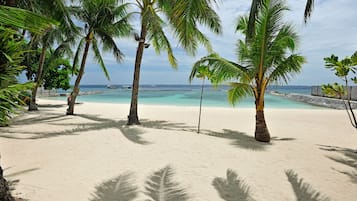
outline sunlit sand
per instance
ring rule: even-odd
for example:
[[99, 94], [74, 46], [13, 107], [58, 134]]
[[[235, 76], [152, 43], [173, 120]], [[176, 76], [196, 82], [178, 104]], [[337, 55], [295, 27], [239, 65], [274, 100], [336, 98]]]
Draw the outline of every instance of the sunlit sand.
[[349, 123], [345, 111], [328, 109], [266, 109], [266, 119], [273, 140], [269, 145], [254, 141], [255, 109], [213, 108], [202, 108], [201, 134], [197, 134], [198, 107], [183, 107], [138, 105], [142, 126], [126, 127], [126, 118], [130, 105], [114, 104], [86, 103], [75, 106], [75, 116], [65, 116], [66, 102], [42, 100], [37, 102], [42, 106], [38, 112], [31, 112], [14, 119], [13, 125], [7, 128], [0, 128], [0, 141], [1, 163], [5, 171], [5, 177], [9, 180], [19, 180], [15, 187], [14, 195], [34, 201], [85, 201], [97, 197], [101, 194], [112, 194], [122, 196], [110, 191], [110, 185], [118, 181], [126, 181], [116, 188], [137, 192], [137, 197], [133, 200], [145, 200], [150, 198], [144, 193], [153, 173], [158, 175], [169, 172], [171, 176], [171, 182], [176, 183], [188, 200], [199, 201], [209, 201], [228, 200], [224, 195], [240, 196], [241, 200], [273, 201], [300, 200], [325, 200], [352, 201], [357, 199], [357, 154], [353, 152], [357, 147], [357, 132]]

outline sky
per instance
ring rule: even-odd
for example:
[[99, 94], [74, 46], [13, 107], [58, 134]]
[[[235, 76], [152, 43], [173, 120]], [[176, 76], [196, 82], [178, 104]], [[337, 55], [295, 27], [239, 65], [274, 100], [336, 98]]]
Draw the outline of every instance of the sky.
[[[300, 40], [296, 52], [302, 55], [306, 58], [307, 62], [303, 67], [302, 73], [295, 76], [290, 80], [289, 85], [318, 85], [340, 81], [331, 70], [325, 69], [323, 58], [334, 54], [342, 58], [352, 55], [357, 49], [357, 0], [315, 0], [315, 6], [310, 20], [305, 24], [303, 20], [303, 14], [306, 0], [286, 0], [290, 10], [285, 13], [284, 21], [292, 23], [295, 27], [300, 37]], [[178, 61], [178, 69], [173, 69], [169, 64], [165, 51], [160, 55], [156, 54], [153, 48], [145, 49], [141, 70], [140, 84], [189, 84], [188, 79], [193, 63], [207, 54], [206, 50], [202, 47], [198, 50], [197, 54], [193, 57], [185, 53], [183, 49], [179, 47], [178, 43], [173, 38], [171, 44], [174, 49], [174, 53]], [[104, 60], [111, 78], [109, 82], [100, 68], [93, 59], [93, 54], [90, 52], [87, 62], [85, 73], [80, 84], [86, 85], [93, 84], [132, 84], [136, 49], [137, 44], [133, 38], [117, 39], [117, 44], [126, 56], [122, 63], [117, 63], [111, 53], [103, 53]], [[215, 8], [221, 19], [223, 30], [223, 34], [218, 36], [208, 31], [203, 31], [211, 42], [214, 50], [223, 57], [231, 60], [236, 61], [235, 49], [238, 39], [242, 39], [242, 35], [235, 33], [234, 30], [236, 19], [240, 16], [248, 14], [251, 2], [250, 0], [221, 0]], [[194, 80], [192, 84], [198, 84], [201, 80]], [[72, 81], [74, 84], [75, 77]]]

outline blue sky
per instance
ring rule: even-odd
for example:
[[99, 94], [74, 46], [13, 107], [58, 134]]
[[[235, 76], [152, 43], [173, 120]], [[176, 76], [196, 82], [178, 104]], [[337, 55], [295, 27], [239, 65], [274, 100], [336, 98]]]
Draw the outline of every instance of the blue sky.
[[[290, 81], [289, 85], [318, 85], [326, 83], [339, 81], [330, 70], [325, 69], [323, 58], [329, 56], [333, 53], [341, 58], [352, 55], [357, 49], [357, 0], [315, 0], [315, 6], [312, 17], [306, 26], [303, 21], [303, 13], [306, 0], [286, 0], [291, 10], [285, 13], [285, 19], [293, 24], [300, 35], [300, 41], [297, 52], [306, 57], [308, 63], [304, 64], [302, 73], [296, 76]], [[189, 56], [178, 46], [177, 42], [173, 40], [172, 45], [175, 50], [175, 55], [178, 60], [178, 69], [172, 69], [169, 64], [165, 53], [158, 55], [154, 52], [153, 48], [145, 49], [142, 65], [141, 73], [140, 84], [188, 84], [188, 77], [193, 63], [207, 53], [204, 48], [200, 48], [195, 57]], [[110, 81], [107, 80], [98, 65], [94, 62], [92, 53], [89, 55], [86, 67], [86, 72], [82, 80], [81, 84], [131, 84], [132, 82], [135, 57], [137, 43], [132, 39], [118, 39], [117, 43], [120, 48], [125, 54], [125, 59], [123, 63], [117, 64], [111, 53], [103, 53], [104, 60], [111, 77]], [[223, 27], [223, 35], [217, 36], [209, 32], [205, 32], [212, 44], [215, 51], [219, 53], [222, 57], [233, 60], [235, 59], [236, 40], [243, 37], [241, 35], [234, 33], [234, 25], [237, 17], [245, 14], [248, 12], [251, 1], [243, 0], [239, 1], [235, 0], [221, 0], [216, 9], [221, 18]], [[199, 83], [198, 80], [193, 83]]]

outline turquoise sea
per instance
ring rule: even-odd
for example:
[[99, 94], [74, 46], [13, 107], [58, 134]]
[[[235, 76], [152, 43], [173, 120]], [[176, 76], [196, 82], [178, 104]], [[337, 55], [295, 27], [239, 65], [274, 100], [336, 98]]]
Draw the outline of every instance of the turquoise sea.
[[[139, 104], [162, 105], [193, 106], [198, 106], [200, 101], [201, 85], [141, 85], [139, 93]], [[84, 92], [101, 92], [98, 94], [78, 96], [77, 101], [80, 102], [91, 102], [114, 103], [125, 103], [130, 104], [131, 92], [130, 85], [113, 85], [118, 88], [113, 89], [107, 88], [107, 85], [84, 85], [79, 88]], [[207, 85], [204, 87], [203, 98], [203, 106], [214, 107], [233, 107], [227, 100], [227, 91], [230, 86], [221, 86], [217, 88]], [[266, 108], [296, 108], [307, 109], [318, 108], [318, 107], [307, 104], [286, 99], [286, 98], [271, 95], [267, 92], [265, 99]], [[307, 86], [273, 86], [268, 89], [271, 91], [276, 91], [282, 93], [291, 93], [310, 94], [311, 87]], [[254, 107], [254, 97], [248, 97], [237, 103], [234, 107], [244, 108]], [[63, 100], [64, 102], [67, 98], [63, 96], [61, 97], [52, 97], [49, 99]], [[70, 93], [70, 90], [66, 91], [56, 91], [59, 93]]]

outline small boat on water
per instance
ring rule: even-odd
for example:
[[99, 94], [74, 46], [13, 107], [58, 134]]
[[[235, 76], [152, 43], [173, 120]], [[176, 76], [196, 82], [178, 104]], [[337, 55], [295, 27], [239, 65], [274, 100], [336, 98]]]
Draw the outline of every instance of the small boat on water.
[[117, 89], [119, 87], [115, 85], [107, 85], [106, 87], [109, 89]]
[[133, 88], [129, 85], [124, 85], [123, 84], [122, 89], [130, 89]]

